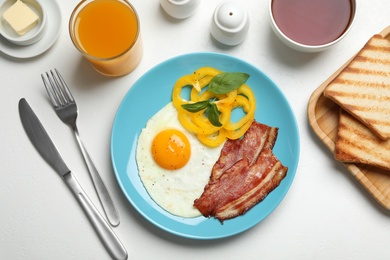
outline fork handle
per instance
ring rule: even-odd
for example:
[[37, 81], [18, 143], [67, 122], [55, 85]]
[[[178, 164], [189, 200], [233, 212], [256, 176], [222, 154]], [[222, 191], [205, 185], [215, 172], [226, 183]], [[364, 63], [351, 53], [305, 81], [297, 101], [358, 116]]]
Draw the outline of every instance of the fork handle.
[[77, 180], [70, 171], [62, 177], [72, 192], [87, 216], [104, 245], [114, 259], [128, 259], [128, 254], [126, 250], [119, 239], [114, 232], [100, 214], [87, 196]]
[[78, 131], [77, 127], [74, 127], [73, 130], [88, 169], [93, 183], [101, 204], [107, 218], [109, 222], [112, 226], [118, 226], [120, 222], [120, 217], [114, 202], [111, 197], [109, 192], [100, 176], [94, 164], [82, 142], [80, 137]]

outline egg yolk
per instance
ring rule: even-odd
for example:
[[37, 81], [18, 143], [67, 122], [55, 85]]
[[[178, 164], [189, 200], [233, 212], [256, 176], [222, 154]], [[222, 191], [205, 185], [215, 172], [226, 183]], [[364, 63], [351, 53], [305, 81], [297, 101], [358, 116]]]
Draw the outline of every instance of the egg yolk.
[[168, 129], [160, 132], [155, 136], [152, 145], [152, 155], [156, 163], [161, 167], [165, 169], [172, 170], [178, 169], [183, 167], [189, 161], [191, 154], [191, 148], [188, 139], [185, 134], [178, 130], [174, 129]]

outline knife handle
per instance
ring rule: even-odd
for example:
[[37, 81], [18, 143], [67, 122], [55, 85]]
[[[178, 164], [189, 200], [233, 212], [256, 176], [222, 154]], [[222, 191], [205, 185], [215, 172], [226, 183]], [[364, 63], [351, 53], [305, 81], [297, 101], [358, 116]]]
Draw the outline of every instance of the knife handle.
[[114, 232], [108, 224], [97, 210], [80, 185], [76, 178], [75, 178], [70, 171], [69, 173], [64, 175], [63, 178], [66, 183], [78, 201], [100, 238], [106, 248], [110, 254], [114, 259], [127, 259], [128, 255], [126, 250]]

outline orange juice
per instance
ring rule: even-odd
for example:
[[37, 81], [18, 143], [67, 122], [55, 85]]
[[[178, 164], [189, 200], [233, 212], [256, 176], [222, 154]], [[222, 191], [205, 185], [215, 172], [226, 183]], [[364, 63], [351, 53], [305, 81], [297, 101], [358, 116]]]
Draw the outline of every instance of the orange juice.
[[93, 67], [102, 74], [110, 76], [118, 76], [126, 74], [133, 70], [138, 64], [142, 55], [142, 48], [139, 33], [139, 23], [137, 14], [133, 7], [126, 0], [85, 0], [78, 5], [73, 12], [70, 21], [69, 27], [72, 40], [75, 45], [79, 50], [90, 62]]

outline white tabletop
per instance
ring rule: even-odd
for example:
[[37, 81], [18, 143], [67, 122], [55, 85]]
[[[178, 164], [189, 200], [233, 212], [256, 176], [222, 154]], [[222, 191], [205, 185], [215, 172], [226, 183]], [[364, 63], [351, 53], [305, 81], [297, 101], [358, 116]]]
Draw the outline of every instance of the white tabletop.
[[[122, 223], [114, 230], [125, 246], [131, 259], [214, 259], [221, 256], [227, 259], [389, 259], [390, 231], [389, 212], [380, 206], [340, 163], [336, 162], [331, 153], [312, 131], [307, 119], [307, 104], [312, 92], [337, 69], [359, 50], [370, 37], [390, 25], [390, 1], [384, 0], [359, 1], [355, 24], [350, 32], [340, 43], [329, 50], [318, 54], [307, 54], [294, 51], [282, 44], [271, 31], [268, 18], [268, 1], [248, 0], [240, 2], [249, 12], [251, 22], [248, 36], [242, 44], [232, 47], [223, 46], [214, 41], [209, 30], [211, 16], [219, 1], [213, 0], [203, 1], [194, 15], [184, 20], [173, 20], [164, 13], [157, 1], [131, 0], [140, 15], [144, 45], [144, 55], [140, 64], [132, 74], [119, 78], [109, 78], [99, 75], [78, 53], [70, 41], [67, 25], [70, 14], [78, 0], [59, 1], [62, 13], [62, 31], [56, 43], [44, 54], [32, 59], [15, 59], [0, 55], [0, 105], [1, 121], [0, 140], [1, 144], [0, 157], [1, 176], [0, 187], [0, 259], [109, 259], [110, 257], [81, 209], [66, 186], [34, 149], [24, 131], [19, 118], [17, 105], [20, 98], [25, 97], [38, 115], [68, 164], [100, 212], [100, 205], [75, 140], [69, 128], [58, 119], [47, 99], [39, 74], [54, 67], [59, 69], [70, 85], [78, 103], [80, 113], [78, 123], [83, 141], [118, 205]], [[182, 54], [202, 51], [223, 53], [237, 57], [257, 67], [271, 78], [282, 90], [291, 104], [298, 122], [301, 140], [301, 151], [299, 165], [292, 186], [280, 205], [268, 217], [246, 232], [229, 238], [212, 241], [203, 241], [181, 238], [161, 230], [148, 222], [129, 203], [118, 186], [110, 160], [110, 139], [112, 125], [116, 111], [123, 97], [137, 79], [155, 65], [169, 58]]]

